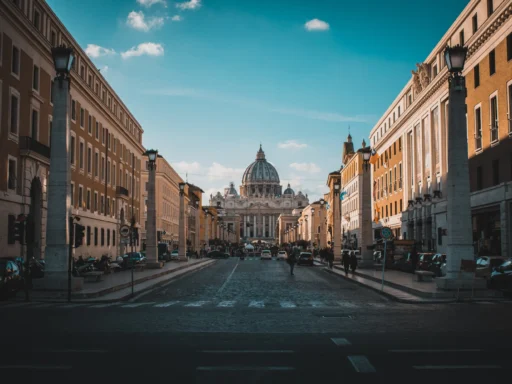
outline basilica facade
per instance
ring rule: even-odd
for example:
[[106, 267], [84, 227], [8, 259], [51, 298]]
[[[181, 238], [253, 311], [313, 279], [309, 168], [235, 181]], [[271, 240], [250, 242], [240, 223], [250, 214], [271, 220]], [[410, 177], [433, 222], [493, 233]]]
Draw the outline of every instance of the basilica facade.
[[242, 183], [238, 193], [233, 182], [225, 189], [223, 194], [219, 191], [216, 195], [210, 195], [210, 205], [216, 207], [223, 222], [240, 238], [244, 241], [262, 240], [274, 242], [277, 237], [278, 224], [278, 218], [281, 214], [286, 215], [291, 215], [293, 210], [300, 210], [309, 205], [308, 197], [301, 192], [295, 193], [289, 184], [283, 191], [278, 173], [274, 166], [267, 161], [261, 145], [255, 157], [257, 158], [246, 169], [242, 177]]

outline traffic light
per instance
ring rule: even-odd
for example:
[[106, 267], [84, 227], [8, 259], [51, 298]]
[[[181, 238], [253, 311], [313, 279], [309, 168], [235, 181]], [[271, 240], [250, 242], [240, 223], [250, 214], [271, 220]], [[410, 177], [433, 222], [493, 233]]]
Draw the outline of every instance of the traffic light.
[[74, 244], [75, 248], [77, 248], [83, 245], [83, 239], [85, 231], [85, 226], [79, 224], [75, 224]]

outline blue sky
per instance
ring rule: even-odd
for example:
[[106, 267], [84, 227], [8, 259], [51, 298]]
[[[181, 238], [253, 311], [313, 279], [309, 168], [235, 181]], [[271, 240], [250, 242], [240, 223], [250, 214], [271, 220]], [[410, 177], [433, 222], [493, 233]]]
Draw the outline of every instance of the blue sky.
[[164, 0], [46, 0], [120, 96], [145, 130], [143, 141], [146, 148], [156, 148], [185, 179], [202, 187], [208, 195], [234, 181], [238, 188], [244, 168], [252, 162], [261, 142], [269, 161], [277, 167], [283, 186], [287, 183], [316, 199], [324, 192], [327, 174], [340, 168], [342, 144], [350, 128], [354, 140], [358, 146], [411, 76], [410, 70], [426, 57], [468, 2], [464, 0], [431, 0], [427, 3], [399, 0], [242, 0], [196, 0], [176, 2]]

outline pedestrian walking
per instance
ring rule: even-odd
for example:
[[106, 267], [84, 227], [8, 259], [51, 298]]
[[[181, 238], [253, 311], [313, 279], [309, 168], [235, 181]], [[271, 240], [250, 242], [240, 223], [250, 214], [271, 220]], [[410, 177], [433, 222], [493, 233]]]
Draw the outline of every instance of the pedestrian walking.
[[294, 268], [298, 258], [298, 254], [299, 252], [297, 247], [294, 247], [292, 251], [290, 253], [288, 257], [287, 261], [290, 266], [290, 274], [293, 275], [294, 275]]
[[333, 250], [331, 249], [327, 251], [328, 265], [331, 270], [333, 269], [334, 255]]
[[348, 252], [346, 251], [343, 252], [342, 261], [345, 273], [348, 277], [348, 275], [350, 264], [350, 257]]
[[356, 255], [354, 251], [352, 251], [350, 257], [350, 268], [352, 272], [353, 273], [354, 273], [357, 267], [358, 262], [357, 259]]

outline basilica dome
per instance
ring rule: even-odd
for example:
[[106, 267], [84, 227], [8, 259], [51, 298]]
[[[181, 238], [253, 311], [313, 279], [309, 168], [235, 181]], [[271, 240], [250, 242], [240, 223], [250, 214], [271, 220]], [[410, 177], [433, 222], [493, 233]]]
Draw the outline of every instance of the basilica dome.
[[268, 162], [265, 157], [265, 154], [260, 144], [260, 148], [256, 156], [256, 160], [247, 167], [243, 175], [242, 180], [242, 185], [261, 184], [259, 183], [268, 184], [279, 184], [280, 182], [279, 176], [277, 171], [273, 165]]

